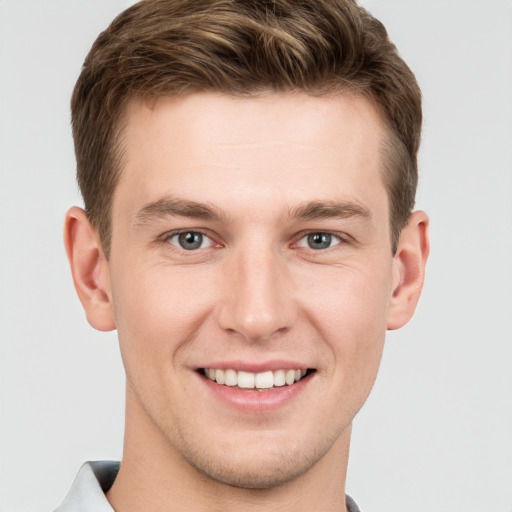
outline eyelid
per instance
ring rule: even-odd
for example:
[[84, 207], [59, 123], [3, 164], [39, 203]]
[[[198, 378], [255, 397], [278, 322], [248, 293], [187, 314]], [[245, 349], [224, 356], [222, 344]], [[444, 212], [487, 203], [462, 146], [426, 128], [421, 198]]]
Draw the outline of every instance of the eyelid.
[[[292, 245], [293, 246], [299, 247], [317, 252], [326, 251], [335, 247], [342, 244], [348, 244], [354, 239], [345, 233], [334, 231], [328, 230], [314, 229], [310, 229], [312, 230], [303, 231], [298, 234], [297, 235]], [[307, 246], [307, 242], [303, 245], [300, 244], [301, 241], [306, 240], [308, 236], [314, 234], [326, 234], [337, 240], [338, 242], [325, 249], [313, 249]]]
[[[183, 228], [169, 231], [160, 236], [159, 239], [164, 243], [171, 245], [177, 249], [182, 251], [191, 253], [210, 248], [215, 246], [220, 247], [223, 245], [219, 242], [215, 240], [215, 239], [209, 231], [199, 228]], [[170, 242], [172, 241], [170, 240], [184, 233], [194, 233], [201, 234], [204, 238], [209, 240], [207, 247], [203, 247], [193, 250], [187, 250], [183, 248], [177, 243]]]

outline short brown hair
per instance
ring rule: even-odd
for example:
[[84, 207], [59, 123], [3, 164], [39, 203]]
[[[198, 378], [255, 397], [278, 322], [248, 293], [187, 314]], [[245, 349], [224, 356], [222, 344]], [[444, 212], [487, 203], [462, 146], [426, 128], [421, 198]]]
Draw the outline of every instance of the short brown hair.
[[95, 41], [85, 61], [71, 99], [72, 124], [77, 164], [77, 175], [87, 214], [99, 233], [105, 253], [108, 257], [111, 240], [111, 202], [119, 177], [122, 155], [121, 133], [123, 116], [128, 101], [134, 98], [143, 99], [205, 91], [216, 91], [236, 95], [251, 96], [271, 92], [300, 91], [317, 95], [348, 91], [369, 97], [378, 108], [388, 128], [388, 135], [384, 145], [383, 175], [389, 198], [392, 247], [395, 252], [399, 236], [413, 209], [417, 182], [417, 160], [422, 120], [420, 91], [414, 76], [390, 41], [383, 25], [352, 0], [143, 0], [121, 13]]

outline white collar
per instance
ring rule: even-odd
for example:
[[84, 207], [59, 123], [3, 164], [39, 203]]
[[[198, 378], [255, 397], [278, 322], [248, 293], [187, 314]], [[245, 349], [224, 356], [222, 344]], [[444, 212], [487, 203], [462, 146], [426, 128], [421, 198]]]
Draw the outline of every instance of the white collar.
[[105, 496], [105, 492], [111, 487], [119, 471], [120, 463], [115, 461], [91, 461], [83, 464], [80, 469], [76, 478], [70, 490], [62, 503], [54, 512], [115, 512], [109, 503]]

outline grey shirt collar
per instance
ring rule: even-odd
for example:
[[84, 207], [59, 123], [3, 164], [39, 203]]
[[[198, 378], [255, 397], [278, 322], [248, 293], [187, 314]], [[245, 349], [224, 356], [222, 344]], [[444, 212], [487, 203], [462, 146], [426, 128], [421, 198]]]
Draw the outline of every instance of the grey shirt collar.
[[[119, 471], [120, 463], [115, 461], [91, 461], [83, 464], [70, 490], [62, 503], [54, 512], [115, 512], [104, 495], [112, 485]], [[346, 503], [348, 512], [360, 512], [359, 508], [352, 498], [346, 495]]]

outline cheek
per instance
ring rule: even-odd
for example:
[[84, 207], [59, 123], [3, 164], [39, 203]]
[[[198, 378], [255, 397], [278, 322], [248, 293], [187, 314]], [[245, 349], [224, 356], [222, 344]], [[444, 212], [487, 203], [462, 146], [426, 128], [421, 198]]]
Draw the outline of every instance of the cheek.
[[325, 279], [317, 279], [314, 287], [310, 287], [308, 312], [310, 320], [321, 334], [331, 354], [333, 363], [333, 371], [339, 373], [339, 377], [347, 381], [347, 385], [367, 388], [369, 383], [374, 380], [380, 362], [385, 336], [390, 289], [391, 273], [381, 267], [372, 272], [366, 267], [364, 271], [357, 269], [333, 269]]
[[201, 277], [194, 278], [161, 265], [148, 268], [137, 274], [124, 273], [119, 275], [129, 275], [131, 279], [113, 279], [114, 285], [112, 290], [115, 316], [123, 358], [128, 357], [139, 366], [145, 361], [156, 367], [161, 366], [164, 361], [166, 367], [176, 359], [176, 354], [183, 345], [192, 338], [208, 315], [212, 301], [211, 294], [211, 286]]
[[385, 266], [381, 264], [376, 269], [369, 265], [363, 265], [348, 267], [335, 267], [327, 269], [323, 272], [317, 272], [313, 275], [303, 275], [295, 281], [300, 284], [300, 294], [305, 307], [315, 311], [315, 315], [322, 320], [317, 327], [328, 326], [330, 331], [342, 330], [348, 333], [356, 330], [371, 331], [372, 326], [385, 331], [387, 312], [389, 307], [392, 272], [391, 265]]

